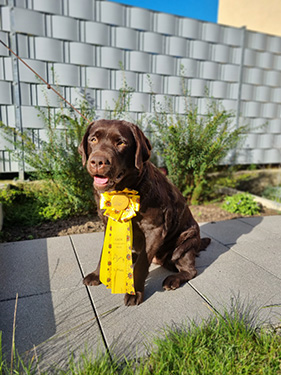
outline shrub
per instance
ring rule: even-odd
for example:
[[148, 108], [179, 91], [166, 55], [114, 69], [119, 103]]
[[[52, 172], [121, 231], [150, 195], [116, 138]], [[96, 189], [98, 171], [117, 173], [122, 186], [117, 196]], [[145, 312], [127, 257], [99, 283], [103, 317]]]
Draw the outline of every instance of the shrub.
[[276, 201], [277, 202], [281, 203], [281, 186], [269, 186], [264, 190], [262, 194], [265, 198]]
[[259, 213], [260, 211], [260, 207], [257, 202], [255, 202], [253, 197], [250, 194], [246, 193], [239, 193], [232, 196], [229, 196], [225, 197], [224, 202], [222, 206], [222, 208], [232, 213], [238, 213], [244, 215], [254, 215]]
[[[24, 151], [25, 162], [31, 170], [30, 174], [32, 179], [43, 180], [47, 182], [42, 189], [34, 192], [41, 206], [46, 206], [41, 211], [41, 215], [47, 219], [55, 219], [64, 217], [74, 214], [82, 214], [89, 211], [93, 208], [94, 202], [92, 191], [92, 181], [86, 170], [82, 167], [81, 158], [77, 151], [78, 146], [89, 123], [82, 118], [78, 118], [74, 115], [73, 110], [61, 110], [54, 114], [50, 108], [45, 111], [39, 109], [39, 115], [44, 119], [46, 136], [44, 140], [36, 138], [35, 134], [31, 129], [27, 129], [22, 133], [16, 130], [1, 124], [1, 128], [11, 140], [11, 133], [15, 140], [13, 143], [16, 150], [15, 158], [19, 159]], [[90, 107], [85, 99], [80, 105], [81, 113], [90, 120], [92, 120], [96, 112]]]
[[251, 173], [235, 174], [235, 168], [228, 168], [227, 173], [225, 176], [223, 172], [220, 176], [217, 176], [214, 180], [215, 184], [219, 186], [222, 186], [230, 188], [234, 188], [239, 189], [241, 185], [246, 183], [251, 180], [254, 176], [255, 175]]
[[43, 181], [36, 183], [29, 182], [13, 184], [7, 189], [0, 189], [0, 201], [3, 205], [3, 209], [5, 214], [5, 225], [9, 226], [17, 224], [23, 226], [31, 226], [39, 224], [44, 221], [49, 220], [55, 220], [67, 217], [76, 213], [73, 206], [69, 203], [69, 196], [58, 191], [57, 185], [50, 181]]
[[192, 204], [197, 204], [199, 200], [204, 196], [204, 191], [207, 185], [207, 174], [213, 171], [222, 159], [243, 140], [243, 136], [247, 126], [242, 126], [238, 128], [232, 125], [234, 115], [227, 111], [218, 103], [209, 98], [206, 112], [203, 116], [198, 114], [198, 107], [189, 104], [187, 91], [184, 88], [183, 93], [185, 100], [185, 113], [181, 115], [177, 114], [169, 115], [172, 110], [171, 105], [168, 100], [162, 106], [154, 100], [154, 113], [152, 121], [156, 130], [154, 137], [154, 143], [159, 153], [164, 159], [170, 179], [175, 183], [185, 196], [190, 200]]
[[24, 185], [18, 185], [16, 186], [11, 186], [10, 188], [0, 189], [0, 203], [2, 203], [5, 216], [5, 224], [9, 225], [11, 224], [26, 225], [26, 226], [38, 224], [42, 219], [39, 214], [39, 203], [36, 199], [34, 195], [30, 190], [25, 188]]

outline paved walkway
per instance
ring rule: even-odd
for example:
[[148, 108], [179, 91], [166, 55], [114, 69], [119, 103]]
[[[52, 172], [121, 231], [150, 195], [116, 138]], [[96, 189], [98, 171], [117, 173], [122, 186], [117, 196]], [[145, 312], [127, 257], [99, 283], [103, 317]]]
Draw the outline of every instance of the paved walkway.
[[271, 216], [240, 219], [201, 225], [202, 236], [212, 236], [212, 244], [197, 259], [198, 276], [191, 281], [175, 291], [163, 291], [161, 287], [162, 281], [169, 272], [160, 267], [153, 266], [147, 280], [144, 303], [135, 307], [125, 307], [123, 303], [123, 295], [112, 295], [103, 285], [87, 288], [82, 285], [82, 276], [92, 271], [97, 263], [103, 239], [103, 233], [86, 234], [10, 243], [0, 244], [0, 271], [1, 279], [0, 302], [0, 328], [3, 332], [3, 343], [5, 351], [9, 355], [12, 340], [13, 322], [16, 296], [18, 292], [18, 300], [16, 320], [16, 347], [20, 353], [31, 353], [36, 347], [36, 354], [42, 356], [43, 365], [55, 363], [61, 366], [68, 360], [71, 350], [76, 356], [87, 347], [89, 351], [104, 353], [108, 348], [112, 355], [141, 356], [147, 352], [153, 336], [163, 334], [163, 327], [194, 320], [199, 322], [212, 314], [212, 308], [222, 311], [232, 303], [239, 296], [241, 303], [251, 303], [260, 309], [260, 318], [275, 323], [280, 322], [281, 316], [281, 216]]

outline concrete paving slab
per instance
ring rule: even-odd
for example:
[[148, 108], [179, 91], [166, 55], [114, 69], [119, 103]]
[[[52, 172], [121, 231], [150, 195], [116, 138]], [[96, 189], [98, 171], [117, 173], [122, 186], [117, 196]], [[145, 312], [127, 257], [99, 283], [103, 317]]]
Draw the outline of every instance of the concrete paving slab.
[[200, 252], [198, 257], [196, 259], [196, 268], [198, 273], [197, 276], [204, 272], [205, 269], [209, 267], [213, 263], [220, 257], [224, 254], [229, 251], [229, 247], [225, 246], [213, 238], [211, 242], [209, 245], [206, 250]]
[[[255, 241], [257, 242], [246, 241], [242, 243], [235, 244], [232, 248], [232, 250], [237, 253], [244, 257], [248, 260], [274, 275], [276, 277], [281, 280], [281, 242], [279, 237], [270, 235], [270, 240], [268, 237], [263, 240]], [[281, 289], [280, 292], [281, 295]]]
[[[233, 245], [239, 241], [243, 241], [247, 236], [248, 238], [254, 228], [259, 226], [263, 219], [262, 217], [258, 217], [255, 222], [254, 226], [246, 222], [243, 222], [238, 219], [229, 220], [216, 222], [207, 223], [200, 226], [202, 236], [208, 236], [215, 239], [224, 245], [229, 246]], [[259, 237], [262, 238], [262, 235]]]
[[16, 348], [19, 353], [28, 355], [35, 345], [37, 355], [42, 357], [41, 369], [49, 366], [54, 363], [61, 365], [68, 361], [71, 351], [77, 356], [87, 346], [89, 350], [95, 353], [105, 350], [98, 324], [87, 290], [82, 284], [82, 276], [69, 237], [60, 237], [43, 240], [35, 240], [2, 244], [0, 246], [1, 289], [0, 294], [0, 329], [3, 333], [2, 340], [6, 356], [9, 361], [12, 339], [13, 322], [16, 292], [19, 294], [16, 319]]
[[241, 218], [239, 219], [240, 221], [253, 226], [254, 227], [258, 226], [258, 224], [262, 223], [262, 230], [272, 234], [276, 236], [281, 237], [281, 215], [277, 215], [273, 216], [263, 216], [261, 221], [261, 217], [253, 217]]
[[[117, 356], [135, 357], [137, 353], [140, 356], [146, 353], [147, 347], [151, 346], [154, 335], [162, 335], [164, 327], [194, 320], [199, 322], [210, 315], [210, 311], [203, 299], [187, 284], [174, 291], [163, 291], [162, 286], [162, 282], [166, 276], [172, 273], [160, 267], [152, 265], [149, 275], [146, 282], [145, 293], [145, 300], [141, 305], [133, 307], [126, 307], [123, 301], [124, 295], [119, 295], [113, 294], [103, 285], [88, 288], [92, 297], [99, 316], [106, 339], [111, 352]], [[95, 251], [94, 244], [102, 240], [102, 235], [88, 234], [87, 235], [71, 236], [85, 275], [94, 270], [99, 258], [100, 251]]]
[[[41, 295], [36, 295], [19, 299], [16, 318], [15, 344], [17, 351], [21, 354], [23, 358], [31, 358], [35, 352], [40, 359], [40, 370], [47, 369], [54, 366], [63, 366], [68, 363], [72, 351], [76, 357], [88, 347], [89, 352], [98, 353], [104, 352], [105, 350], [99, 328], [87, 294], [84, 287], [79, 289], [75, 288]], [[15, 301], [9, 300], [10, 301], [0, 302], [0, 329], [3, 333], [2, 339], [4, 352], [8, 360], [10, 359], [11, 346], [12, 342], [13, 321]]]
[[[185, 284], [183, 287], [175, 291], [156, 293], [151, 299], [136, 307], [133, 307], [132, 311], [125, 307], [122, 302], [120, 308], [110, 315], [101, 319], [111, 352], [118, 356], [132, 357], [145, 355], [150, 351], [155, 337], [163, 337], [165, 327], [170, 327], [174, 325], [188, 324], [191, 320], [199, 323], [210, 315], [210, 311], [205, 303], [189, 285]], [[98, 312], [102, 309], [103, 305], [97, 303]]]
[[[222, 253], [219, 257], [214, 253], [214, 260], [210, 259], [205, 261], [205, 257], [211, 256], [206, 252], [202, 252], [200, 256], [200, 260], [204, 265], [203, 271], [194, 279], [189, 282], [192, 286], [214, 306], [217, 310], [222, 311], [226, 308], [231, 306], [231, 301], [235, 298], [239, 298], [241, 303], [255, 304], [256, 307], [261, 308], [260, 313], [260, 319], [267, 320], [270, 318], [272, 322], [280, 322], [281, 316], [281, 280], [261, 267], [231, 250], [226, 251], [222, 248]], [[274, 305], [270, 308], [264, 308], [269, 305]], [[218, 247], [222, 245], [217, 244]]]
[[15, 298], [17, 292], [20, 297], [34, 295], [59, 289], [72, 287], [80, 285], [81, 275], [70, 241], [69, 237], [57, 237], [55, 238], [42, 239], [0, 244], [0, 273], [2, 282], [2, 286], [0, 292], [0, 300]]
[[[107, 346], [115, 356], [141, 356], [150, 350], [152, 341], [155, 335], [163, 335], [163, 327], [193, 320], [200, 322], [211, 314], [207, 301], [220, 311], [231, 304], [234, 298], [239, 296], [241, 302], [254, 303], [256, 307], [274, 305], [261, 310], [260, 318], [280, 322], [281, 310], [281, 284], [280, 233], [281, 216], [246, 218], [214, 223], [201, 224], [202, 235], [212, 237], [212, 242], [206, 251], [201, 252], [196, 261], [198, 276], [175, 291], [167, 292], [162, 290], [162, 281], [170, 272], [158, 266], [152, 266], [146, 282], [145, 299], [141, 305], [134, 307], [124, 307], [123, 295], [114, 295], [102, 285], [95, 287], [85, 288], [82, 283], [82, 276], [94, 270], [98, 262], [103, 242], [103, 232], [65, 237], [0, 244], [0, 272], [1, 276], [0, 305], [0, 328], [3, 332], [3, 339], [5, 348], [8, 354], [11, 345], [12, 325], [16, 292], [19, 294], [17, 317], [16, 344], [21, 353], [29, 352], [35, 344], [38, 355], [42, 355], [43, 367], [55, 362], [62, 366], [68, 359], [69, 352], [73, 349], [76, 356], [86, 345], [90, 351], [104, 350]], [[102, 334], [105, 338], [106, 346], [103, 342]]]

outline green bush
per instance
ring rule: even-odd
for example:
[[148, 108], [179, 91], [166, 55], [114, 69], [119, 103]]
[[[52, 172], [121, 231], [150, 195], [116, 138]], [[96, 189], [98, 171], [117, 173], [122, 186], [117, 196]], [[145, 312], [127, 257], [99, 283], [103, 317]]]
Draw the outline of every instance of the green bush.
[[74, 209], [75, 207], [70, 204], [69, 196], [62, 193], [52, 181], [42, 181], [37, 183], [35, 182], [17, 183], [16, 185], [12, 185], [7, 189], [0, 189], [0, 203], [2, 203], [5, 216], [5, 225], [9, 226], [12, 225], [31, 226], [36, 225], [44, 221], [62, 219], [77, 213]]
[[[92, 190], [92, 181], [85, 168], [82, 167], [81, 158], [78, 153], [77, 148], [89, 123], [81, 117], [77, 118], [73, 111], [68, 109], [62, 109], [54, 114], [50, 107], [45, 110], [39, 109], [39, 115], [44, 119], [46, 136], [45, 140], [40, 139], [36, 139], [34, 133], [31, 129], [27, 129], [22, 133], [1, 123], [1, 128], [9, 139], [14, 138], [13, 146], [16, 150], [15, 159], [20, 158], [23, 150], [26, 164], [30, 170], [31, 179], [45, 181], [41, 188], [32, 192], [38, 201], [38, 205], [41, 207], [40, 216], [45, 219], [54, 219], [63, 218], [75, 214], [83, 214], [94, 209], [94, 200]], [[80, 111], [89, 121], [93, 119], [95, 112], [85, 100], [80, 105]]]
[[39, 203], [34, 195], [30, 190], [25, 188], [24, 185], [19, 185], [17, 186], [11, 186], [10, 188], [0, 189], [0, 203], [2, 203], [5, 216], [5, 224], [10, 225], [24, 225], [29, 226], [37, 224], [42, 221], [39, 212]]
[[198, 204], [199, 200], [204, 197], [204, 193], [207, 186], [207, 175], [214, 170], [221, 160], [243, 140], [243, 136], [246, 130], [245, 125], [238, 128], [232, 125], [234, 117], [232, 113], [227, 111], [218, 103], [211, 99], [208, 99], [208, 104], [204, 116], [198, 114], [198, 107], [191, 105], [188, 100], [188, 94], [187, 90], [183, 89], [183, 93], [185, 100], [185, 113], [181, 115], [177, 114], [169, 115], [172, 110], [171, 105], [168, 100], [162, 106], [154, 100], [154, 113], [152, 116], [152, 121], [156, 130], [153, 141], [161, 157], [163, 158], [167, 168], [169, 177], [189, 200], [193, 204]]
[[224, 202], [222, 206], [222, 208], [229, 212], [234, 213], [238, 213], [244, 215], [255, 215], [259, 213], [260, 211], [260, 207], [257, 202], [255, 202], [253, 197], [250, 194], [246, 193], [239, 193], [232, 196], [229, 196], [225, 197]]
[[263, 191], [262, 196], [263, 196], [268, 199], [281, 203], [281, 186], [269, 186]]
[[[230, 188], [235, 188], [239, 190], [239, 189], [241, 184], [246, 183], [252, 179], [255, 175], [251, 173], [235, 174], [235, 168], [229, 168], [226, 175], [217, 176], [214, 180], [215, 184], [219, 186], [222, 186]], [[240, 190], [244, 190], [242, 189], [240, 189]]]

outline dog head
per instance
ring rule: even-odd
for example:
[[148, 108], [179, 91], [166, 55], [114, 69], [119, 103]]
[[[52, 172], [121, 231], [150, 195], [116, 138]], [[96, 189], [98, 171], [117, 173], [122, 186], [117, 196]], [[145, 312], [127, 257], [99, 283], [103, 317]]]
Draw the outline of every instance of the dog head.
[[149, 141], [140, 129], [135, 125], [126, 121], [110, 120], [98, 120], [89, 125], [83, 138], [78, 150], [82, 157], [83, 166], [87, 165], [87, 169], [89, 173], [94, 180], [94, 186], [96, 190], [101, 192], [105, 191], [122, 189], [129, 186], [128, 183], [132, 177], [140, 174], [144, 164], [150, 157], [151, 145]]

